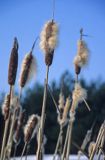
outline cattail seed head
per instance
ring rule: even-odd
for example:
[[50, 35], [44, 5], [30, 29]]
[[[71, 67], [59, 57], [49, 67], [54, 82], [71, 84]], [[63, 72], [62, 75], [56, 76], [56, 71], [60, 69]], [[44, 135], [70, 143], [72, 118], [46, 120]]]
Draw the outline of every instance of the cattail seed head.
[[4, 102], [2, 106], [2, 113], [4, 116], [5, 121], [7, 118], [8, 118], [10, 106], [10, 94], [7, 94], [5, 97]]
[[62, 122], [65, 123], [67, 121], [67, 117], [70, 107], [70, 105], [71, 101], [69, 96], [66, 100], [66, 103], [64, 109]]
[[84, 100], [82, 99], [86, 99], [87, 97], [87, 93], [85, 89], [83, 89], [79, 83], [75, 83], [75, 87], [72, 95], [72, 99], [73, 101], [72, 102], [71, 111], [74, 112], [78, 105], [80, 103]]
[[18, 43], [17, 38], [14, 38], [14, 42], [10, 57], [9, 67], [8, 72], [8, 81], [9, 85], [14, 85], [15, 83], [17, 71], [18, 63]]
[[41, 50], [45, 53], [45, 61], [46, 65], [50, 66], [52, 63], [53, 59], [54, 49], [56, 48], [57, 44], [57, 40], [58, 28], [57, 24], [53, 21], [49, 21], [45, 24], [40, 36], [40, 46]]
[[66, 100], [66, 102], [64, 106], [65, 107], [60, 109], [63, 109], [62, 117], [59, 117], [58, 121], [61, 126], [61, 124], [65, 125], [67, 121], [67, 117], [70, 107], [70, 105], [71, 101], [69, 96]]
[[78, 49], [77, 54], [74, 59], [74, 62], [73, 62], [75, 66], [75, 73], [78, 74], [80, 73], [82, 67], [86, 65], [88, 63], [89, 55], [89, 50], [86, 44], [83, 40], [79, 40], [78, 43]]
[[63, 117], [64, 108], [65, 104], [64, 96], [63, 93], [60, 93], [59, 98], [59, 103], [58, 108], [59, 106], [58, 119], [58, 123], [60, 123]]
[[29, 143], [30, 141], [37, 132], [38, 131], [39, 123], [40, 119], [38, 115], [33, 115], [35, 114], [31, 115], [24, 129], [24, 139], [25, 143]]
[[25, 58], [23, 60], [21, 70], [19, 82], [20, 87], [22, 88], [32, 79], [36, 72], [36, 67], [37, 69], [36, 65], [37, 67], [36, 62], [36, 60], [32, 54], [30, 53], [28, 54], [26, 54]]

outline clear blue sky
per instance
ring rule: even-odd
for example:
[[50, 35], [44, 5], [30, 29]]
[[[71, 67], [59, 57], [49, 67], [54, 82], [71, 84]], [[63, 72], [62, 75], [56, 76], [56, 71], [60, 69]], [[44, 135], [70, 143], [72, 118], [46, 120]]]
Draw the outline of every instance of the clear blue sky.
[[[84, 77], [88, 81], [94, 80], [100, 77], [105, 81], [105, 71], [104, 67], [105, 61], [105, 1], [103, 0], [56, 0], [56, 7], [55, 18], [59, 25], [60, 29], [59, 41], [59, 45], [55, 53], [53, 64], [51, 68], [50, 73], [49, 81], [54, 80], [52, 79], [58, 80], [61, 75], [65, 70], [69, 70], [73, 75], [74, 70], [72, 61], [77, 49], [77, 41], [79, 38], [79, 30], [82, 26], [86, 34], [92, 35], [92, 38], [85, 38], [91, 51], [89, 66], [82, 72], [81, 77]], [[30, 49], [35, 38], [40, 32], [44, 23], [51, 18], [52, 10], [52, 0], [0, 0], [0, 67], [0, 90], [4, 90], [7, 91], [8, 89], [7, 79], [8, 67], [9, 58], [14, 36], [17, 36], [19, 43], [19, 63], [18, 74], [20, 70], [20, 65], [22, 60], [24, 56]], [[36, 81], [40, 81], [42, 83], [44, 78], [45, 68], [44, 61], [44, 57], [40, 50], [38, 45], [37, 45], [34, 52], [36, 56], [38, 65], [38, 72]], [[17, 86], [18, 84], [18, 77], [17, 79]]]

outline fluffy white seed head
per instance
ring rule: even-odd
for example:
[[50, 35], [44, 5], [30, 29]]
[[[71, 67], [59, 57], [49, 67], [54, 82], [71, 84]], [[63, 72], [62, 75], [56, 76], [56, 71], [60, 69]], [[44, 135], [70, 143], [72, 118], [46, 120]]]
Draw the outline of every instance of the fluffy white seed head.
[[77, 54], [74, 59], [73, 63], [75, 64], [73, 65], [76, 65], [80, 67], [81, 67], [85, 66], [88, 62], [89, 56], [89, 50], [86, 43], [84, 42], [86, 41], [80, 40], [78, 42], [78, 47]]
[[75, 83], [75, 87], [72, 95], [72, 101], [73, 99], [72, 104], [71, 110], [74, 112], [78, 105], [80, 103], [84, 100], [82, 99], [86, 99], [87, 97], [87, 93], [85, 89], [83, 89], [79, 83]]
[[61, 93], [60, 92], [59, 99], [59, 106], [58, 104], [59, 109], [64, 109], [65, 103], [64, 95]]
[[55, 49], [57, 45], [58, 30], [58, 26], [55, 22], [49, 21], [44, 25], [44, 26], [40, 36], [40, 47], [42, 51], [46, 54], [51, 53], [51, 51]]
[[59, 115], [58, 117], [58, 121], [61, 126], [61, 124], [65, 125], [66, 124], [68, 119], [67, 118], [68, 113], [70, 108], [70, 105], [71, 101], [69, 96], [66, 100], [66, 101], [63, 112], [62, 117], [62, 119]]
[[36, 76], [37, 69], [37, 65], [35, 57], [29, 53], [27, 54], [26, 54], [24, 59], [23, 60], [21, 68], [20, 78], [19, 79], [19, 83], [20, 87], [23, 87], [28, 84], [28, 82], [32, 80], [32, 78]]

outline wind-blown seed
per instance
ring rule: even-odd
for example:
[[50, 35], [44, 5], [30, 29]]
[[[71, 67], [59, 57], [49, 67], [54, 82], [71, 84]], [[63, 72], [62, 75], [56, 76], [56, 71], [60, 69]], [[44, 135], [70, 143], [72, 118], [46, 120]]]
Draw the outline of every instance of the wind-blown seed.
[[18, 63], [18, 43], [17, 38], [14, 38], [14, 42], [10, 57], [9, 67], [8, 72], [8, 81], [9, 85], [14, 85], [15, 83], [17, 71]]

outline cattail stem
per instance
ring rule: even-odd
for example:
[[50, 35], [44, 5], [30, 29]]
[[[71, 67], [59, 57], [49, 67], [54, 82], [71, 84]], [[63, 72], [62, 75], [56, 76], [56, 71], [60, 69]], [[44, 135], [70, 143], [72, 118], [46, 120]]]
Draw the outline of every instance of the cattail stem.
[[97, 147], [98, 147], [103, 135], [104, 130], [103, 127], [103, 123], [102, 125], [99, 132], [95, 145], [91, 154], [89, 160], [93, 160], [95, 153], [97, 149]]
[[83, 100], [88, 110], [91, 111], [91, 110], [88, 104], [84, 98], [83, 99]]
[[48, 81], [49, 67], [50, 66], [47, 66], [46, 71], [45, 85], [44, 88], [44, 95], [43, 100], [42, 111], [41, 115], [40, 126], [38, 136], [39, 141], [40, 139], [38, 146], [37, 154], [37, 158], [35, 159], [40, 160], [41, 160], [42, 151], [41, 146], [43, 142], [43, 135], [44, 129], [45, 115], [46, 105], [47, 95]]
[[62, 153], [63, 149], [63, 125], [60, 125], [60, 129], [61, 135], [59, 148], [59, 159], [61, 160]]
[[[0, 159], [2, 160], [4, 156], [4, 152], [6, 143], [7, 136], [9, 124], [11, 115], [10, 110], [9, 113], [8, 119], [6, 119], [5, 124], [3, 138], [2, 146], [1, 153], [1, 157], [0, 155], [1, 158]], [[9, 92], [10, 96], [10, 101], [11, 103], [12, 94], [12, 90], [13, 92], [12, 87], [10, 84], [10, 94]]]
[[14, 112], [11, 118], [11, 126], [8, 140], [5, 153], [4, 160], [5, 160], [5, 156], [6, 157], [10, 158], [11, 152], [13, 141], [13, 139], [14, 127], [16, 120], [16, 113], [17, 109], [14, 109]]
[[2, 160], [4, 156], [4, 152], [5, 148], [7, 135], [9, 123], [10, 121], [10, 113], [9, 116], [7, 120], [5, 121], [5, 125], [3, 137], [2, 147], [1, 152], [1, 158], [0, 159]]
[[16, 153], [18, 144], [16, 143], [14, 148], [13, 159], [14, 160], [15, 160]]
[[53, 5], [52, 10], [52, 21], [54, 21], [55, 11], [55, 0], [53, 0], [53, 4], [52, 7]]
[[79, 145], [74, 142], [72, 142], [73, 146], [75, 146], [80, 152], [81, 150], [82, 155], [83, 153], [89, 160], [89, 157], [87, 153], [79, 146], [77, 146]]
[[23, 148], [20, 160], [22, 160], [24, 153], [27, 147], [27, 143], [25, 143]]
[[29, 151], [30, 145], [28, 144], [26, 149], [26, 153], [25, 160], [27, 160], [28, 153]]
[[69, 130], [70, 128], [68, 136], [68, 142], [66, 156], [66, 160], [69, 160], [69, 155], [71, 147], [71, 140], [72, 134], [73, 124], [74, 120], [70, 120], [69, 126], [70, 124]]
[[100, 160], [101, 155], [103, 146], [104, 146], [105, 138], [105, 131], [104, 129], [103, 137], [102, 138], [100, 147], [101, 147], [99, 150], [98, 157], [97, 155], [97, 160]]
[[58, 150], [60, 143], [61, 138], [63, 133], [63, 128], [61, 124], [60, 129], [60, 130], [57, 142], [55, 152], [53, 158], [53, 160], [55, 160]]
[[62, 160], [66, 159], [65, 158], [66, 151], [67, 147], [68, 138], [70, 127], [70, 125], [68, 125], [67, 129], [65, 142], [63, 151], [62, 156]]
[[60, 112], [59, 108], [56, 102], [52, 92], [50, 86], [48, 84], [48, 90], [50, 94], [55, 106], [58, 111]]

